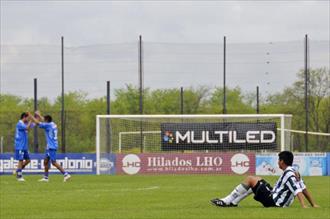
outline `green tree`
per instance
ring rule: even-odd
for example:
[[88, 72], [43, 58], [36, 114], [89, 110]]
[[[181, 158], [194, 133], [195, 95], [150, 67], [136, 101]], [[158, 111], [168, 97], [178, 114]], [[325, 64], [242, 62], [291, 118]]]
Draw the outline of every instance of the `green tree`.
[[[255, 113], [255, 112], [252, 106], [251, 107], [250, 99], [245, 97], [242, 93], [241, 89], [237, 87], [232, 89], [227, 87], [226, 92], [226, 103], [227, 113], [230, 114], [240, 114]], [[212, 93], [207, 105], [208, 105], [208, 113], [222, 114], [223, 112], [223, 99], [224, 93], [222, 88], [216, 88]]]
[[[13, 95], [3, 94], [5, 95], [0, 95], [0, 102], [1, 100], [0, 109], [0, 137], [4, 137], [4, 150], [7, 151], [13, 151], [13, 143], [16, 123], [20, 119], [21, 112], [32, 111], [31, 104], [29, 104], [30, 100], [19, 97]], [[27, 106], [30, 105], [30, 107]], [[31, 142], [31, 137], [30, 140]]]
[[180, 112], [180, 93], [178, 89], [159, 89], [152, 91], [149, 96], [145, 99], [145, 104], [146, 108], [145, 113], [148, 114], [179, 114]]
[[[115, 99], [112, 104], [113, 113], [116, 114], [140, 114], [139, 109], [139, 90], [138, 88], [133, 86], [134, 85], [126, 85], [126, 87], [122, 89], [119, 89], [115, 90]], [[144, 89], [144, 96], [148, 96], [148, 89]]]
[[[329, 132], [330, 116], [330, 105], [329, 101], [330, 95], [329, 91], [330, 79], [329, 69], [323, 68], [319, 68], [317, 69], [311, 69], [309, 76], [309, 114], [310, 118], [309, 123], [309, 130], [317, 132]], [[268, 100], [263, 106], [263, 110], [268, 113], [285, 113], [293, 115], [293, 129], [305, 130], [305, 101], [304, 97], [305, 89], [304, 71], [302, 70], [297, 73], [297, 81], [291, 86], [287, 88], [282, 92], [268, 96]], [[323, 152], [328, 147], [330, 147], [327, 137], [321, 138], [317, 136], [310, 138], [312, 147], [311, 149], [318, 151], [321, 149]], [[303, 150], [302, 146], [303, 144], [303, 136], [301, 135], [295, 138], [295, 145], [298, 145], [299, 150]]]

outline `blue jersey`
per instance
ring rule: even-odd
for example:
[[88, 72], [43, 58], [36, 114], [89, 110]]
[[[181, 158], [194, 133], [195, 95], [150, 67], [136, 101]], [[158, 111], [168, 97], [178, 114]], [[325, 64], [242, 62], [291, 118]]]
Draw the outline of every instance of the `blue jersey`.
[[26, 124], [21, 120], [20, 119], [16, 126], [15, 137], [15, 150], [28, 150], [28, 129]]
[[45, 130], [45, 134], [47, 143], [47, 148], [45, 149], [52, 149], [57, 150], [58, 146], [57, 133], [57, 125], [53, 122], [48, 123], [44, 122], [40, 123], [39, 122], [39, 127]]

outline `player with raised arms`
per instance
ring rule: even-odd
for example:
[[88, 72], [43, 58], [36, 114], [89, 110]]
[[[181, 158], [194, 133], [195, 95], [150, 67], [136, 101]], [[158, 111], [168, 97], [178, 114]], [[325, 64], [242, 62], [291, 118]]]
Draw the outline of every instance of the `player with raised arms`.
[[307, 189], [300, 175], [292, 166], [294, 155], [289, 151], [283, 151], [278, 154], [278, 162], [279, 168], [283, 170], [282, 174], [273, 188], [263, 179], [259, 177], [255, 176], [248, 176], [243, 183], [239, 184], [229, 195], [223, 198], [219, 199], [218, 198], [211, 200], [211, 203], [219, 207], [237, 207], [239, 202], [241, 201], [249, 195], [254, 193], [254, 199], [257, 201], [262, 203], [264, 207], [286, 207], [290, 206], [293, 202], [296, 195], [302, 208], [306, 208], [304, 200], [304, 195], [307, 199], [312, 207], [319, 207], [314, 201], [311, 195]]
[[38, 112], [39, 111], [35, 112], [35, 117], [31, 116], [32, 120], [40, 127], [38, 128], [44, 129], [47, 143], [44, 161], [44, 171], [45, 169], [44, 177], [38, 181], [47, 182], [50, 180], [48, 179], [50, 165], [49, 161], [51, 161], [51, 164], [54, 166], [63, 174], [64, 178], [64, 182], [68, 181], [71, 177], [69, 173], [64, 170], [62, 166], [56, 162], [56, 154], [58, 146], [57, 133], [57, 125], [52, 121], [52, 117], [49, 115], [41, 116], [42, 115]]
[[22, 171], [30, 162], [30, 160], [28, 148], [28, 131], [31, 127], [32, 125], [32, 121], [30, 120], [31, 116], [29, 112], [23, 112], [20, 117], [20, 119], [16, 125], [15, 136], [15, 159], [18, 160], [18, 163], [16, 171], [17, 180], [20, 181], [25, 181], [25, 180], [22, 175]]

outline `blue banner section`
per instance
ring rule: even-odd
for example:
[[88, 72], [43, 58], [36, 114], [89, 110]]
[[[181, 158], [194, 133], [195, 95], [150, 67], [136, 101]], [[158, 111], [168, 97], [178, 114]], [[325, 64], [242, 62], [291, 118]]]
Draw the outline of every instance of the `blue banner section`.
[[100, 174], [115, 174], [116, 172], [116, 165], [115, 167], [116, 161], [116, 155], [114, 154], [105, 153], [101, 153], [100, 156]]
[[259, 155], [257, 153], [256, 158], [256, 175], [280, 175], [282, 172], [282, 170], [278, 168], [278, 163], [277, 165], [278, 158], [277, 154], [273, 153], [275, 154]]
[[[96, 174], [96, 154], [80, 153], [67, 153], [65, 154], [57, 154], [57, 161], [65, 170], [71, 174]], [[44, 166], [43, 164], [44, 154], [30, 154], [31, 161], [29, 165], [27, 165], [23, 171], [24, 174], [36, 174], [44, 172]], [[18, 161], [14, 159], [14, 154], [0, 154], [0, 174], [12, 174], [16, 169]], [[106, 174], [115, 174], [115, 166], [114, 168], [115, 160], [115, 154], [107, 154], [106, 158], [107, 158], [104, 170], [107, 169]], [[51, 166], [50, 173], [61, 173], [53, 166]]]
[[[327, 153], [294, 153], [294, 160], [293, 165], [299, 172], [303, 176], [323, 176], [327, 175], [327, 164], [329, 167], [329, 161], [327, 161]], [[277, 153], [272, 153], [268, 154], [256, 154], [256, 175], [279, 175], [283, 172], [278, 167], [278, 157]]]
[[327, 169], [327, 173], [329, 177], [330, 175], [330, 152], [328, 152], [327, 155], [327, 162], [328, 164]]

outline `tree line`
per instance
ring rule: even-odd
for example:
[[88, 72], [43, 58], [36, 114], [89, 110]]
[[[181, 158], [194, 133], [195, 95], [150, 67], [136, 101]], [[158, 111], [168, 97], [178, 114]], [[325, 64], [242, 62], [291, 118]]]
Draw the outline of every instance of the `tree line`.
[[[65, 93], [65, 124], [67, 152], [95, 152], [95, 116], [99, 114], [106, 114], [106, 97], [87, 99], [87, 93], [76, 91]], [[277, 93], [266, 96], [261, 96], [259, 107], [262, 114], [272, 113], [293, 114], [292, 129], [305, 130], [304, 71], [302, 70], [297, 73], [297, 79], [292, 85]], [[309, 131], [330, 133], [330, 74], [327, 68], [310, 69], [309, 82]], [[13, 152], [15, 126], [22, 111], [33, 111], [33, 99], [7, 94], [0, 94], [0, 134], [3, 138], [4, 152]], [[196, 88], [192, 87], [184, 89], [183, 108], [184, 114], [222, 114], [223, 89], [202, 86]], [[143, 90], [144, 114], [181, 114], [180, 89], [151, 89], [147, 88]], [[114, 91], [114, 97], [111, 103], [111, 114], [139, 114], [139, 88], [128, 83], [125, 87]], [[256, 93], [245, 93], [238, 87], [226, 88], [227, 100], [227, 114], [256, 114]], [[44, 114], [51, 114], [61, 133], [60, 115], [61, 109], [61, 98], [59, 95], [54, 102], [45, 97], [38, 100], [38, 109]], [[330, 151], [330, 137], [324, 136], [309, 136], [309, 151]], [[292, 142], [295, 151], [305, 151], [304, 134], [293, 134]], [[42, 131], [38, 131], [40, 151], [43, 151], [45, 140]], [[30, 131], [30, 151], [33, 151], [33, 135]], [[61, 136], [59, 135], [59, 143]]]

